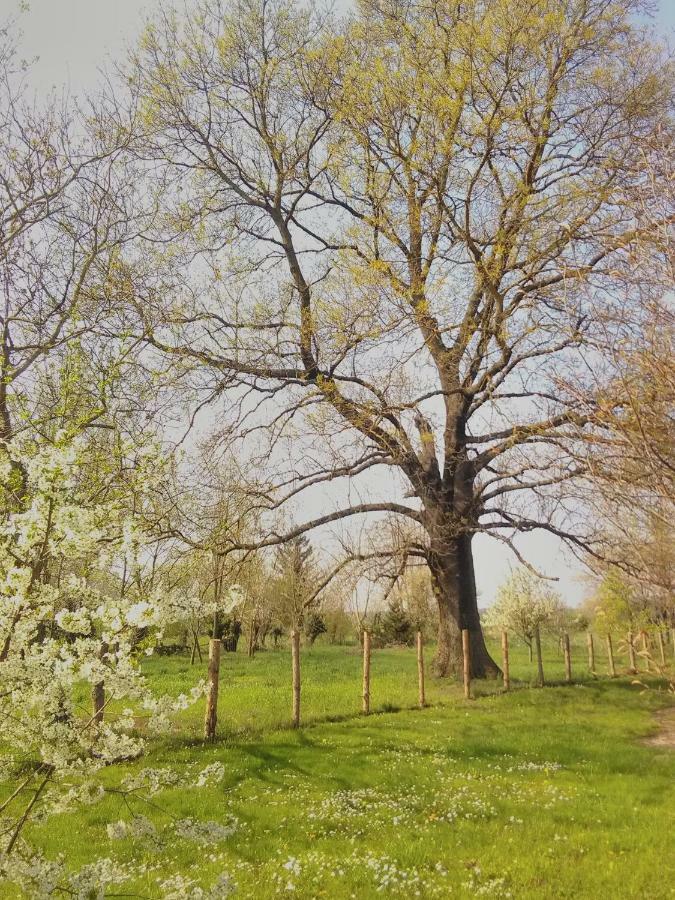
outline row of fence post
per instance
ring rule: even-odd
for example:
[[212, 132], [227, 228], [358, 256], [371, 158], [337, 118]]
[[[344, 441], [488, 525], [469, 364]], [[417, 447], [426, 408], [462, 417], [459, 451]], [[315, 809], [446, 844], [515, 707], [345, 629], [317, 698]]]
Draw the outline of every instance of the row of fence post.
[[[298, 631], [292, 631], [291, 636], [293, 696], [292, 713], [292, 721], [293, 727], [300, 727], [300, 636]], [[362, 636], [362, 713], [367, 716], [370, 712], [371, 633], [364, 629]], [[420, 709], [426, 706], [425, 688], [424, 649], [422, 632], [418, 630], [416, 637], [418, 681], [418, 702]], [[470, 695], [470, 660], [469, 655], [468, 632], [463, 632], [463, 638], [465, 651], [465, 693], [468, 699]]]
[[[211, 639], [209, 647], [208, 678], [204, 733], [207, 740], [214, 740], [216, 731], [221, 640]], [[294, 629], [291, 633], [292, 676], [292, 723], [295, 728], [300, 726], [301, 703], [300, 632]], [[370, 712], [371, 634], [366, 629], [362, 636], [363, 667], [362, 672], [362, 712], [367, 716]], [[462, 642], [464, 697], [471, 700], [471, 657], [470, 632], [465, 629], [461, 632]], [[418, 676], [418, 701], [421, 709], [426, 705], [423, 637], [419, 630], [416, 637]], [[508, 631], [503, 631], [501, 637], [503, 686], [505, 691], [510, 691], [509, 642]], [[569, 634], [564, 634], [562, 638], [566, 683], [572, 683], [572, 662]], [[534, 635], [537, 657], [537, 682], [540, 687], [545, 684], [539, 630]], [[627, 644], [630, 673], [637, 672], [634, 636], [630, 631], [627, 637]], [[608, 632], [606, 639], [609, 676], [616, 677], [616, 670], [612, 637]], [[590, 672], [595, 673], [595, 649], [593, 633], [587, 634], [588, 666]], [[661, 664], [665, 666], [665, 648], [662, 633], [657, 632]], [[643, 651], [649, 671], [649, 659], [646, 635], [642, 633]], [[675, 634], [673, 640], [675, 647]]]

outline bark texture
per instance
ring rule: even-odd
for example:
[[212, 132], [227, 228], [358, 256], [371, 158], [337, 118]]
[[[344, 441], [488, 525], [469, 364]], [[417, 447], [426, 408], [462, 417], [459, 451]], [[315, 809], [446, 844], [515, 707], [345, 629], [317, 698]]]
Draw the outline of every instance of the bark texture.
[[446, 547], [437, 549], [430, 557], [429, 563], [439, 612], [439, 623], [437, 651], [434, 663], [437, 675], [461, 675], [463, 668], [462, 642], [461, 633], [463, 628], [468, 629], [470, 640], [472, 678], [500, 677], [501, 671], [490, 655], [485, 644], [478, 611], [474, 570], [470, 535], [464, 535], [447, 542]]

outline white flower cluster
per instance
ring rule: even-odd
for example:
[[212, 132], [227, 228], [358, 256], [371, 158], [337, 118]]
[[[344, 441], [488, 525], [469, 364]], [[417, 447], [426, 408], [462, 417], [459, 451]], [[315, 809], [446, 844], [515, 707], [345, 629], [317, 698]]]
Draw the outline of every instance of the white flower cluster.
[[121, 786], [124, 791], [129, 792], [134, 792], [142, 790], [146, 796], [151, 796], [162, 790], [179, 785], [182, 782], [177, 772], [170, 769], [159, 769], [150, 767], [146, 767], [138, 772], [128, 776], [122, 780]]
[[156, 827], [152, 821], [144, 816], [136, 815], [128, 822], [121, 820], [113, 823], [109, 823], [106, 828], [109, 839], [114, 840], [121, 840], [127, 838], [131, 838], [156, 845], [160, 844], [159, 838]]
[[225, 771], [223, 763], [217, 762], [207, 766], [201, 770], [196, 779], [196, 786], [200, 787], [209, 786], [214, 786], [222, 781]]
[[162, 893], [162, 900], [223, 900], [233, 894], [236, 890], [236, 884], [228, 873], [223, 873], [209, 889], [205, 889], [198, 885], [195, 880], [182, 875], [177, 875], [163, 881], [160, 886]]
[[226, 840], [236, 832], [239, 826], [239, 820], [234, 816], [230, 816], [227, 825], [212, 821], [202, 821], [189, 818], [176, 821], [174, 827], [177, 834], [182, 838], [201, 845], [209, 845]]
[[243, 590], [239, 585], [233, 584], [216, 600], [210, 595], [204, 596], [200, 591], [198, 584], [193, 585], [191, 591], [177, 591], [168, 585], [160, 584], [155, 588], [154, 596], [155, 600], [154, 604], [156, 619], [155, 624], [161, 627], [177, 622], [193, 622], [198, 619], [212, 616], [216, 612], [225, 616], [230, 615], [243, 605], [245, 598]]
[[20, 851], [10, 855], [4, 854], [0, 855], [0, 878], [6, 882], [16, 885], [22, 890], [24, 895], [39, 900], [45, 900], [59, 894], [64, 894], [80, 900], [103, 900], [110, 886], [122, 884], [130, 878], [132, 873], [125, 865], [108, 858], [101, 858], [74, 873], [68, 872], [62, 859], [50, 860], [38, 853], [23, 846]]

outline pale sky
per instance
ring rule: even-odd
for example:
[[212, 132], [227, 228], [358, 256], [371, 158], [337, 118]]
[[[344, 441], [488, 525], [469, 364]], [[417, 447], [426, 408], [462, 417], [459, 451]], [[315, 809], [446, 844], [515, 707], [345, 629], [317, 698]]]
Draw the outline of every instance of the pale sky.
[[[59, 91], [65, 87], [72, 94], [94, 89], [99, 79], [98, 70], [107, 58], [120, 58], [126, 45], [134, 42], [143, 22], [143, 16], [158, 5], [158, 0], [30, 0], [27, 10], [20, 12], [20, 0], [0, 0], [0, 23], [9, 17], [17, 16], [23, 36], [20, 52], [24, 59], [36, 59], [30, 73], [30, 82], [38, 94], [46, 93], [53, 87]], [[583, 569], [552, 535], [536, 533], [520, 537], [518, 547], [530, 561], [547, 575], [559, 579], [556, 586], [567, 603], [578, 603], [588, 589], [583, 580]], [[479, 536], [475, 542], [476, 573], [481, 606], [489, 605], [494, 598], [495, 590], [516, 563], [506, 547], [484, 536]], [[675, 0], [661, 0], [660, 9], [655, 21], [657, 29], [672, 39], [675, 22]]]

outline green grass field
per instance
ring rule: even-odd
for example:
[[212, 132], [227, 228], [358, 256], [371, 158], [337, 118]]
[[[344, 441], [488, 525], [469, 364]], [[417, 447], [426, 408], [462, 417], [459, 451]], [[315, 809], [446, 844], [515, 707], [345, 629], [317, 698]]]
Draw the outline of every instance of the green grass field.
[[[227, 871], [242, 898], [300, 897], [368, 898], [372, 897], [663, 898], [675, 896], [675, 859], [671, 849], [675, 810], [675, 752], [641, 743], [656, 727], [653, 713], [673, 700], [664, 683], [651, 678], [645, 692], [628, 677], [593, 679], [585, 670], [585, 648], [574, 649], [575, 685], [563, 685], [563, 662], [555, 647], [546, 647], [545, 669], [553, 684], [541, 690], [528, 686], [535, 673], [522, 646], [512, 648], [513, 691], [506, 696], [495, 683], [475, 683], [475, 700], [466, 702], [458, 685], [427, 678], [428, 709], [417, 710], [416, 659], [412, 650], [374, 650], [372, 666], [372, 716], [360, 716], [360, 658], [357, 648], [318, 646], [303, 650], [303, 727], [296, 732], [287, 727], [290, 716], [290, 658], [286, 649], [268, 651], [249, 661], [243, 654], [223, 655], [219, 704], [219, 739], [213, 746], [201, 743], [203, 705], [187, 711], [173, 734], [154, 742], [145, 759], [111, 767], [106, 774], [110, 786], [143, 767], [172, 767], [184, 774], [218, 761], [226, 767], [224, 780], [213, 788], [174, 788], [155, 795], [151, 808], [134, 803], [132, 809], [165, 827], [163, 841], [109, 840], [105, 825], [133, 815], [124, 797], [112, 794], [101, 803], [31, 826], [27, 837], [49, 855], [64, 854], [73, 868], [107, 855], [136, 875], [118, 890], [122, 895], [158, 898], [168, 894], [160, 884], [177, 875], [185, 879], [174, 896], [192, 897], [189, 880], [206, 888]], [[181, 693], [203, 676], [205, 666], [192, 666], [182, 657], [156, 657], [144, 664], [158, 692]], [[229, 822], [234, 815], [238, 829], [228, 838], [202, 846], [179, 837], [170, 826], [175, 816]], [[3, 887], [0, 897], [17, 897], [13, 886]], [[606, 667], [598, 646], [598, 670]]]

